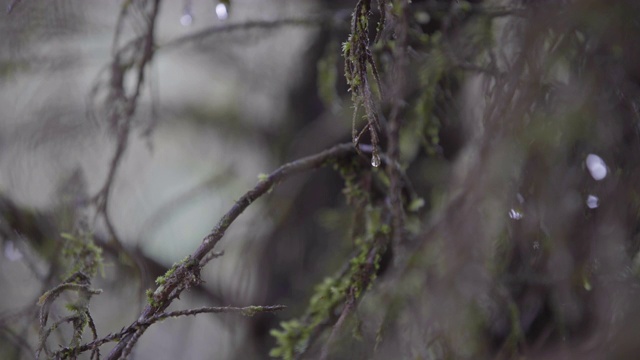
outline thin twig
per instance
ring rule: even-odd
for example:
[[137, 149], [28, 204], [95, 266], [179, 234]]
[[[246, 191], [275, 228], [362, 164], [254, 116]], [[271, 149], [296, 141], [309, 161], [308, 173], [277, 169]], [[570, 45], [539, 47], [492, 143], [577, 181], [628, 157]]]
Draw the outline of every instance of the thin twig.
[[150, 325], [154, 323], [168, 318], [195, 315], [205, 313], [240, 313], [246, 316], [252, 316], [257, 313], [272, 312], [280, 311], [286, 309], [286, 306], [282, 305], [272, 305], [268, 306], [258, 306], [236, 307], [227, 306], [225, 307], [204, 307], [158, 314], [142, 322], [138, 323], [142, 325]]
[[[118, 20], [113, 42], [113, 59], [110, 65], [109, 91], [105, 106], [109, 109], [107, 113], [108, 119], [115, 132], [117, 144], [109, 168], [108, 173], [103, 185], [96, 195], [91, 199], [96, 209], [96, 217], [101, 216], [106, 226], [110, 238], [110, 242], [119, 252], [130, 260], [140, 282], [139, 298], [143, 297], [144, 289], [142, 285], [142, 266], [134, 256], [123, 246], [109, 213], [109, 202], [116, 175], [127, 149], [132, 128], [133, 116], [137, 108], [138, 101], [145, 81], [145, 71], [153, 58], [155, 46], [155, 28], [161, 0], [156, 0], [150, 3], [149, 14], [144, 18], [145, 26], [143, 35], [135, 38], [117, 51], [121, 33], [124, 23], [124, 19], [127, 15], [130, 4], [123, 4]], [[124, 80], [128, 72], [134, 72], [136, 76], [136, 81], [132, 95], [127, 94]], [[97, 84], [91, 92], [96, 95], [100, 84]], [[133, 49], [133, 55], [126, 56], [127, 51]], [[139, 7], [140, 12], [145, 11]], [[135, 47], [131, 49], [133, 43]]]
[[334, 16], [316, 16], [278, 19], [274, 20], [255, 20], [238, 23], [230, 23], [209, 28], [171, 40], [160, 46], [160, 49], [168, 49], [181, 46], [189, 42], [200, 41], [212, 35], [237, 31], [242, 31], [256, 29], [271, 29], [288, 26], [322, 26], [334, 21]]
[[205, 266], [208, 262], [216, 258], [221, 257], [224, 255], [224, 251], [220, 251], [218, 252], [211, 252], [200, 261], [200, 265], [201, 267]]
[[140, 326], [135, 329], [135, 331], [132, 336], [131, 339], [126, 345], [122, 354], [122, 359], [124, 360], [128, 359], [129, 356], [133, 350], [134, 345], [135, 345], [146, 329], [148, 327], [144, 326]]
[[[89, 311], [86, 311], [86, 315], [88, 318], [88, 324], [91, 331], [92, 336], [92, 340], [94, 341], [98, 339], [97, 331], [94, 320]], [[100, 359], [100, 352], [99, 348], [94, 348], [96, 349], [93, 349], [91, 354], [90, 359]]]
[[453, 10], [458, 12], [467, 11], [470, 13], [475, 13], [486, 16], [490, 18], [504, 17], [508, 16], [523, 17], [527, 15], [527, 11], [524, 7], [510, 6], [500, 6], [480, 4], [471, 4], [467, 3], [468, 7], [466, 11], [461, 7], [457, 7], [456, 9], [452, 9], [450, 2], [443, 2], [430, 1], [426, 2], [423, 2], [412, 4], [411, 8], [413, 11], [422, 10], [429, 12], [449, 12]]

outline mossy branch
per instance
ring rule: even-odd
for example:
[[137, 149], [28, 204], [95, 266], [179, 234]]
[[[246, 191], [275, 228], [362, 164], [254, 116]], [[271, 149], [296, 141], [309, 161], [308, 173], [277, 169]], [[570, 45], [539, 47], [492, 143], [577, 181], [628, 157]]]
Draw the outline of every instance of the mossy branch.
[[258, 306], [236, 307], [226, 306], [228, 307], [204, 307], [192, 309], [162, 313], [152, 317], [142, 322], [139, 322], [140, 325], [150, 325], [156, 322], [169, 318], [173, 318], [185, 316], [191, 316], [206, 313], [240, 313], [245, 316], [252, 316], [258, 313], [273, 312], [280, 311], [286, 309], [286, 306], [282, 305], [271, 305], [267, 306]]
[[[351, 26], [351, 33], [348, 39], [343, 45], [343, 55], [345, 59], [345, 76], [354, 105], [354, 114], [352, 122], [352, 141], [357, 149], [362, 135], [367, 128], [369, 131], [373, 148], [371, 164], [375, 167], [380, 166], [379, 147], [379, 133], [381, 129], [377, 109], [378, 105], [373, 96], [373, 92], [369, 82], [369, 68], [375, 81], [381, 99], [383, 92], [378, 71], [370, 49], [369, 28], [369, 20], [371, 5], [371, 0], [359, 0], [352, 15]], [[367, 123], [359, 133], [356, 128], [358, 109], [363, 106]], [[386, 1], [381, 0], [378, 5], [381, 12], [381, 21], [378, 25], [376, 39], [377, 40], [385, 23], [385, 11]]]
[[137, 330], [125, 333], [107, 359], [119, 359], [125, 350], [133, 345], [149, 325], [148, 321], [162, 313], [183, 291], [200, 283], [200, 269], [212, 258], [210, 255], [215, 246], [235, 219], [251, 204], [279, 183], [292, 176], [303, 172], [319, 168], [331, 162], [346, 157], [353, 156], [357, 153], [351, 143], [337, 145], [319, 153], [285, 164], [267, 176], [262, 178], [255, 187], [243, 195], [220, 220], [216, 226], [204, 239], [196, 251], [171, 270], [170, 274], [164, 276], [162, 282], [154, 292], [149, 294], [150, 303], [145, 308], [139, 318], [129, 328], [138, 324]]

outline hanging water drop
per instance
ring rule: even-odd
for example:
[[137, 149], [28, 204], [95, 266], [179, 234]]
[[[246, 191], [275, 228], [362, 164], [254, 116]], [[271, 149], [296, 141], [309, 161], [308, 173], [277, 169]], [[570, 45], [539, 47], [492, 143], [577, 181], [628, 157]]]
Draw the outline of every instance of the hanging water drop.
[[15, 246], [14, 242], [12, 241], [6, 241], [5, 243], [4, 250], [4, 254], [7, 260], [11, 261], [15, 261], [19, 260], [23, 258], [23, 255], [19, 248]]
[[180, 18], [180, 24], [185, 27], [190, 26], [193, 22], [193, 17], [191, 14], [185, 13]]
[[183, 14], [180, 18], [180, 24], [185, 27], [192, 25], [194, 19], [191, 8], [192, 8], [191, 4], [191, 0], [185, 2], [183, 10]]
[[600, 181], [606, 177], [608, 172], [606, 164], [602, 158], [597, 155], [593, 154], [589, 154], [586, 159], [586, 165], [591, 175], [596, 181]]
[[371, 165], [374, 167], [379, 167], [381, 162], [378, 154], [373, 154], [371, 162]]
[[228, 17], [228, 11], [227, 6], [225, 3], [221, 2], [217, 4], [215, 8], [216, 15], [219, 20], [226, 20]]
[[509, 213], [508, 214], [511, 219], [516, 220], [521, 220], [524, 216], [524, 214], [518, 210], [514, 209], [510, 209]]

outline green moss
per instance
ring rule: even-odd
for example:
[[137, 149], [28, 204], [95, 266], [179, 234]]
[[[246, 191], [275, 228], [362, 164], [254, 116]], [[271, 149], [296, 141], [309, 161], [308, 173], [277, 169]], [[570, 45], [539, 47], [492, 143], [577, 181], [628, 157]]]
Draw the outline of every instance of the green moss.
[[[371, 265], [368, 262], [369, 255], [374, 248], [377, 237], [386, 235], [391, 232], [389, 226], [381, 221], [382, 215], [382, 209], [367, 204], [365, 214], [366, 229], [362, 235], [355, 238], [354, 242], [357, 247], [357, 254], [349, 260], [349, 269], [346, 273], [332, 277], [327, 277], [315, 287], [304, 315], [300, 318], [281, 323], [281, 330], [272, 330], [271, 335], [275, 337], [277, 346], [270, 352], [270, 356], [285, 359], [292, 359], [306, 349], [310, 335], [319, 325], [327, 323], [335, 314], [336, 309], [346, 301], [347, 294], [351, 292], [358, 298], [372, 283], [376, 276], [376, 271], [369, 271]], [[380, 252], [374, 258], [374, 269], [378, 270], [381, 257]]]
[[192, 259], [189, 255], [184, 257], [181, 261], [174, 263], [171, 268], [166, 271], [164, 275], [157, 277], [155, 281], [156, 285], [160, 286], [166, 284], [167, 280], [174, 275], [175, 271], [182, 265], [189, 267], [197, 266], [198, 262], [194, 259]]
[[247, 316], [253, 316], [257, 313], [265, 311], [263, 306], [248, 306], [242, 310], [242, 315]]
[[153, 307], [156, 308], [160, 305], [159, 304], [156, 300], [155, 297], [156, 292], [160, 291], [162, 288], [162, 286], [161, 286], [155, 291], [152, 289], [147, 289], [145, 293], [146, 295], [148, 304]]
[[66, 233], [59, 234], [64, 241], [62, 252], [62, 258], [67, 266], [67, 270], [64, 277], [66, 277], [79, 272], [85, 274], [90, 278], [94, 277], [99, 272], [104, 276], [104, 265], [102, 255], [102, 249], [94, 244], [92, 233], [80, 233], [76, 234]]
[[270, 356], [281, 358], [286, 360], [295, 358], [295, 355], [301, 353], [306, 349], [310, 335], [317, 326], [327, 321], [336, 307], [344, 301], [348, 282], [341, 279], [328, 277], [321, 283], [317, 285], [309, 303], [304, 320], [294, 319], [280, 323], [281, 330], [272, 329], [270, 333], [276, 340], [277, 346], [270, 351]]
[[[342, 274], [331, 277], [327, 277], [315, 287], [306, 310], [300, 318], [280, 323], [282, 328], [272, 330], [271, 335], [275, 338], [277, 346], [270, 352], [270, 356], [285, 359], [292, 359], [305, 350], [308, 344], [310, 334], [314, 333], [319, 325], [328, 323], [335, 315], [336, 309], [345, 302], [348, 294], [361, 295], [372, 282], [375, 277], [375, 271], [371, 271], [371, 266], [379, 268], [380, 254], [376, 254], [373, 265], [368, 263], [372, 249], [380, 251], [378, 242], [392, 232], [390, 226], [383, 221], [383, 205], [374, 207], [370, 193], [371, 182], [369, 170], [365, 173], [359, 160], [355, 158], [349, 161], [336, 161], [333, 165], [343, 178], [345, 184], [343, 190], [347, 204], [354, 208], [354, 218], [350, 237], [355, 245], [356, 255], [349, 260], [349, 269]], [[380, 95], [381, 89], [362, 88], [378, 81], [376, 66], [371, 54], [368, 30], [370, 13], [369, 2], [359, 1], [352, 16], [351, 33], [346, 42], [342, 43], [342, 55], [345, 61], [344, 74], [354, 105], [353, 127], [355, 132], [359, 108], [364, 104], [376, 103], [371, 97]], [[320, 80], [320, 92], [326, 105], [335, 100], [335, 58], [329, 56], [318, 64]], [[370, 107], [365, 107], [364, 121], [372, 124], [376, 115]], [[384, 184], [387, 175], [382, 171], [378, 171], [375, 176]], [[376, 30], [381, 31], [384, 23], [382, 18]], [[381, 2], [379, 7], [384, 8], [386, 2]], [[378, 145], [374, 141], [374, 155]], [[373, 76], [377, 81], [366, 81]]]
[[64, 306], [66, 310], [70, 311], [71, 312], [77, 312], [81, 309], [80, 308], [77, 304], [73, 303], [66, 303]]
[[285, 360], [290, 360], [294, 359], [295, 354], [301, 352], [306, 347], [310, 333], [309, 328], [301, 323], [297, 320], [291, 320], [280, 324], [282, 330], [271, 330], [270, 334], [276, 339], [278, 346], [271, 350], [269, 354], [272, 357], [281, 358]]
[[172, 276], [179, 265], [179, 264], [176, 263], [163, 275], [157, 277], [155, 281], [156, 285], [160, 286], [165, 284], [168, 278]]

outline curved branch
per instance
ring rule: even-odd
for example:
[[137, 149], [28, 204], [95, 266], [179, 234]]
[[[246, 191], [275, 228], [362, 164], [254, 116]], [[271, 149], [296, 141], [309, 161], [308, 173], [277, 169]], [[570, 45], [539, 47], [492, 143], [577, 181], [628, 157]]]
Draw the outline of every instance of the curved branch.
[[356, 155], [356, 150], [351, 143], [338, 145], [316, 154], [285, 164], [260, 181], [257, 185], [242, 196], [220, 220], [213, 230], [204, 238], [201, 244], [192, 255], [180, 263], [166, 278], [164, 283], [158, 287], [150, 297], [150, 303], [145, 308], [140, 316], [132, 325], [127, 328], [126, 335], [120, 338], [118, 343], [108, 356], [110, 360], [119, 359], [121, 355], [133, 346], [140, 336], [149, 326], [148, 321], [158, 316], [185, 290], [200, 283], [200, 270], [211, 258], [210, 253], [232, 223], [248, 206], [279, 183], [294, 175], [310, 170], [317, 169], [333, 161], [343, 158]]
[[191, 41], [199, 41], [205, 38], [216, 34], [232, 32], [237, 30], [270, 29], [287, 26], [324, 26], [329, 24], [338, 25], [340, 13], [303, 17], [299, 17], [285, 18], [273, 20], [255, 20], [221, 25], [212, 27], [171, 40], [160, 47], [160, 49], [166, 49], [180, 46]]
[[235, 204], [222, 218], [214, 229], [205, 238], [200, 246], [192, 256], [193, 260], [202, 261], [206, 254], [210, 252], [218, 241], [223, 237], [225, 232], [229, 226], [251, 203], [270, 190], [280, 182], [293, 175], [309, 170], [321, 167], [331, 160], [346, 156], [355, 154], [355, 149], [351, 143], [337, 145], [317, 154], [300, 159], [284, 165], [279, 168], [257, 184], [254, 188], [241, 197]]

